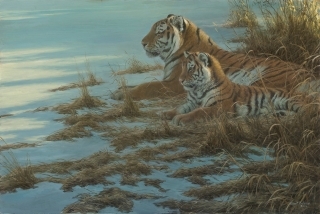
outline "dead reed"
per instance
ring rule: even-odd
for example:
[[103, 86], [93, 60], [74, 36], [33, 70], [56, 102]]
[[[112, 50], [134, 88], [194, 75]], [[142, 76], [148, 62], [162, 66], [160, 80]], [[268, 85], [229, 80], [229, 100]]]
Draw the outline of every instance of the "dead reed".
[[59, 91], [63, 91], [75, 88], [79, 88], [83, 86], [83, 85], [88, 86], [93, 86], [102, 84], [104, 82], [100, 79], [98, 79], [92, 71], [91, 66], [90, 68], [90, 64], [87, 60], [86, 62], [86, 79], [83, 79], [83, 82], [73, 83], [63, 86], [49, 90], [49, 91], [54, 92]]
[[0, 152], [7, 150], [14, 149], [24, 148], [29, 147], [34, 147], [38, 145], [37, 143], [15, 143], [13, 144], [7, 144], [0, 146]]
[[57, 111], [61, 114], [71, 114], [78, 109], [87, 108], [93, 108], [100, 107], [105, 105], [105, 103], [97, 98], [90, 95], [85, 79], [83, 75], [79, 73], [79, 81], [78, 85], [80, 92], [80, 97], [76, 99], [71, 103], [66, 104], [62, 104], [53, 108], [53, 110]]
[[6, 176], [0, 177], [0, 192], [14, 191], [18, 188], [27, 189], [32, 188], [38, 181], [38, 180], [34, 175], [34, 173], [29, 159], [27, 159], [27, 163], [26, 166], [21, 166], [17, 159], [11, 150], [6, 155], [2, 153], [1, 155], [1, 159], [0, 164], [7, 172]]
[[115, 207], [121, 212], [130, 212], [134, 204], [132, 200], [149, 199], [153, 199], [158, 198], [157, 196], [145, 194], [139, 194], [126, 191], [122, 190], [118, 188], [110, 188], [106, 189], [95, 195], [83, 194], [78, 197], [79, 201], [64, 208], [63, 213], [88, 213], [97, 212], [107, 206]]
[[141, 62], [134, 57], [130, 57], [126, 62], [126, 67], [128, 67], [124, 70], [122, 70], [114, 72], [115, 75], [131, 74], [138, 73], [143, 73], [155, 70], [159, 70], [164, 68], [163, 67], [159, 62], [155, 62], [155, 64], [153, 65]]
[[131, 129], [126, 127], [120, 128], [119, 132], [115, 138], [111, 141], [111, 146], [112, 144], [115, 148], [115, 152], [119, 152], [126, 148], [130, 146], [133, 147], [137, 146], [137, 145], [143, 141], [151, 142], [155, 142], [155, 140], [162, 139], [179, 136], [181, 132], [178, 131], [178, 129], [171, 127], [165, 120], [164, 122], [141, 129], [142, 128], [135, 128]]
[[229, 17], [228, 21], [226, 25], [228, 27], [256, 27], [258, 24], [257, 18], [255, 14], [252, 10], [249, 4], [249, 0], [228, 0], [228, 1], [230, 8]]
[[121, 115], [123, 116], [127, 116], [132, 117], [139, 116], [140, 114], [139, 108], [137, 103], [133, 101], [133, 100], [130, 95], [128, 90], [127, 89], [126, 82], [125, 78], [121, 78], [120, 80], [120, 84], [122, 91], [123, 89], [124, 99], [123, 104], [121, 108]]
[[[277, 57], [283, 60], [293, 62], [304, 66], [309, 69], [313, 69], [317, 72], [320, 68], [320, 28], [319, 1], [300, 0], [281, 0], [276, 2], [272, 1], [267, 1], [255, 0], [254, 3], [259, 6], [262, 16], [262, 23], [259, 25], [248, 25], [243, 42], [244, 45], [240, 51], [246, 53], [250, 53], [256, 55], [262, 55], [266, 57], [273, 56]], [[243, 13], [243, 7], [248, 7], [248, 1], [241, 1], [244, 5], [235, 3], [236, 1], [232, 1], [234, 6], [232, 10], [239, 11], [235, 13]]]

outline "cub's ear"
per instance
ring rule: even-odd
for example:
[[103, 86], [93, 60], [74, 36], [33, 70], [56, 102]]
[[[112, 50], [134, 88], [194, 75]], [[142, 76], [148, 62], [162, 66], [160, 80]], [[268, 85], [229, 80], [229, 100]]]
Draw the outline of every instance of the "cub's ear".
[[188, 51], [184, 51], [184, 55], [186, 59], [190, 54]]
[[204, 64], [206, 67], [210, 67], [211, 65], [211, 61], [210, 56], [206, 53], [200, 52], [198, 55], [199, 60], [204, 63]]
[[186, 26], [185, 22], [182, 16], [178, 16], [171, 14], [169, 14], [167, 18], [169, 19], [171, 24], [177, 28], [180, 32], [183, 32], [185, 30]]

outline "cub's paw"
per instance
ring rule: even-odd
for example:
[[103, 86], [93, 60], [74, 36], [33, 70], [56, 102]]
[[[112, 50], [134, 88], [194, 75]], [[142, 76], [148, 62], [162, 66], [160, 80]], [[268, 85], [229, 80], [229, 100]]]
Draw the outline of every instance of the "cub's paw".
[[122, 89], [119, 89], [117, 90], [113, 92], [112, 92], [110, 97], [112, 98], [110, 99], [119, 100], [123, 100], [124, 98], [124, 94]]
[[192, 120], [188, 115], [184, 114], [179, 114], [181, 115], [177, 115], [172, 119], [172, 123], [175, 125], [180, 126], [178, 125], [183, 126], [189, 124], [193, 121]]
[[173, 110], [162, 112], [160, 115], [162, 119], [165, 119], [170, 120], [176, 116], [177, 114], [176, 110], [174, 108]]

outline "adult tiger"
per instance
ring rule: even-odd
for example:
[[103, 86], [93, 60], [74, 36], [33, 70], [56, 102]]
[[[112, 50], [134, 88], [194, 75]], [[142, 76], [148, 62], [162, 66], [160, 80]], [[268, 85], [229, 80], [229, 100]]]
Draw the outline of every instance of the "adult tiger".
[[[142, 40], [142, 44], [148, 56], [153, 57], [159, 56], [165, 62], [164, 71], [164, 75], [162, 81], [155, 81], [141, 84], [129, 90], [131, 97], [136, 100], [146, 99], [154, 97], [160, 97], [168, 95], [174, 95], [184, 93], [183, 87], [179, 83], [178, 79], [181, 72], [181, 59], [183, 59], [183, 52], [188, 51], [197, 52], [195, 51], [206, 52], [215, 56], [221, 64], [224, 71], [231, 81], [244, 85], [252, 85], [272, 87], [279, 87], [289, 89], [295, 87], [302, 81], [312, 77], [309, 72], [300, 66], [292, 63], [270, 58], [259, 58], [227, 51], [222, 49], [202, 30], [189, 20], [182, 17], [170, 14], [166, 18], [156, 22], [152, 27], [150, 31]], [[122, 90], [118, 90], [110, 96], [114, 99], [123, 99]]]
[[184, 104], [172, 110], [162, 113], [162, 117], [166, 119], [171, 119], [175, 125], [190, 123], [203, 118], [217, 116], [223, 112], [234, 114], [236, 116], [258, 115], [271, 112], [286, 111], [292, 111], [296, 112], [300, 110], [305, 103], [300, 95], [292, 96], [283, 89], [269, 88], [263, 87], [239, 85], [230, 81], [223, 71], [218, 61], [212, 56], [206, 53], [194, 53], [184, 52], [186, 59], [182, 67], [182, 72], [179, 79], [181, 84], [187, 92], [187, 102]]

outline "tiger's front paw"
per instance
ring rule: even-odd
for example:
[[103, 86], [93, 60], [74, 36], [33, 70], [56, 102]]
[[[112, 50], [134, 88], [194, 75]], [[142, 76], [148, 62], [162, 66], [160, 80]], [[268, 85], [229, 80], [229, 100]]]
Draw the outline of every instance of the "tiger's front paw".
[[172, 123], [175, 125], [179, 126], [179, 125], [183, 126], [191, 123], [192, 121], [192, 117], [191, 119], [188, 115], [184, 114], [179, 114], [181, 115], [177, 115], [172, 119]]
[[177, 114], [177, 112], [174, 108], [173, 110], [167, 111], [161, 113], [161, 118], [164, 119], [170, 120], [176, 116]]
[[117, 90], [113, 92], [112, 92], [110, 97], [112, 98], [110, 99], [119, 100], [123, 100], [124, 98], [124, 96], [123, 89], [119, 89]]

